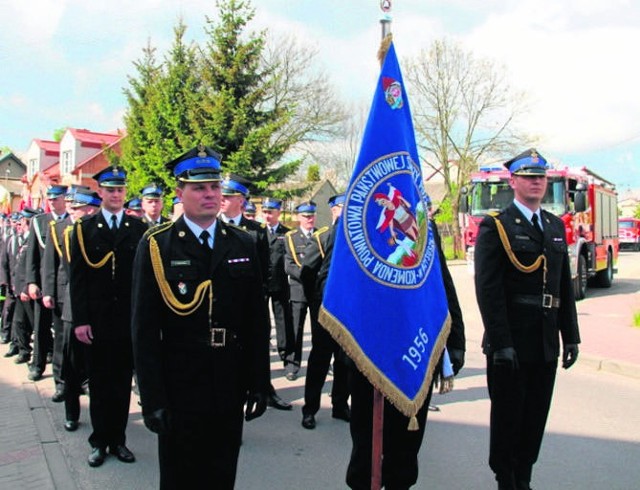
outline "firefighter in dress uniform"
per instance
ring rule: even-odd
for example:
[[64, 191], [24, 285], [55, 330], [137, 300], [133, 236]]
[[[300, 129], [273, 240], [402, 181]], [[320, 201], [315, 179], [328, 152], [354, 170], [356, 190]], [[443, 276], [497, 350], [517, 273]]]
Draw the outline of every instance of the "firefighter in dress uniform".
[[483, 350], [487, 358], [487, 381], [491, 402], [489, 464], [495, 475], [500, 490], [529, 490], [533, 466], [538, 456], [552, 397], [562, 337], [562, 365], [566, 370], [577, 360], [580, 338], [564, 226], [559, 218], [540, 207], [547, 188], [546, 170], [547, 162], [535, 149], [529, 149], [504, 164], [511, 172], [510, 184], [514, 191], [514, 202], [501, 212], [489, 215], [482, 221], [475, 248], [475, 280], [477, 300], [484, 324]]

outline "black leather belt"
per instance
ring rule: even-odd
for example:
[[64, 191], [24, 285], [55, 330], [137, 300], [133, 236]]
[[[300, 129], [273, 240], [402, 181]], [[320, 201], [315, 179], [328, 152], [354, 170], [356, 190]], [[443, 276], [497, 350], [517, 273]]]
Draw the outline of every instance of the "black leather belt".
[[540, 306], [544, 308], [559, 308], [560, 304], [560, 299], [552, 296], [551, 294], [534, 295], [516, 294], [511, 297], [512, 301], [516, 303], [521, 304], [535, 306]]
[[184, 345], [203, 345], [215, 348], [222, 348], [240, 345], [238, 337], [234, 331], [224, 328], [211, 328], [208, 336], [192, 336], [176, 338], [176, 339], [164, 337], [168, 343]]

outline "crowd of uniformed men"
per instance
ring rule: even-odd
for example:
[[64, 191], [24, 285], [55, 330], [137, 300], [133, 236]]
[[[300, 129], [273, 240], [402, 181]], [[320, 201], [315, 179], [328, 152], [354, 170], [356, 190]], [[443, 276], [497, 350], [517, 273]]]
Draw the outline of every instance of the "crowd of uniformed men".
[[[372, 387], [317, 320], [344, 195], [330, 198], [333, 226], [315, 229], [316, 202], [304, 201], [295, 208], [299, 226], [291, 230], [280, 222], [282, 201], [266, 197], [261, 204], [262, 222], [254, 221], [256, 210], [249, 200], [251, 182], [237, 175], [221, 176], [221, 155], [202, 145], [166, 164], [177, 184], [171, 220], [162, 216], [163, 189], [153, 183], [126, 203], [126, 171], [111, 166], [96, 174], [97, 192], [85, 187], [53, 185], [46, 194], [48, 212], [26, 208], [2, 219], [0, 274], [3, 298], [1, 342], [10, 344], [5, 356], [28, 366], [28, 379], [39, 381], [50, 361], [55, 385], [54, 402], [65, 402], [64, 429], [74, 431], [78, 428], [81, 395], [88, 394], [91, 425], [89, 465], [98, 468], [110, 454], [127, 464], [136, 460], [125, 441], [132, 385], [139, 392], [145, 426], [157, 435], [161, 488], [170, 489], [191, 484], [196, 488], [233, 489], [244, 423], [262, 415], [268, 406], [287, 411], [293, 407], [278, 396], [270, 380], [270, 306], [275, 325], [275, 346], [288, 380], [295, 381], [301, 372], [304, 323], [309, 311], [312, 339], [305, 380], [302, 427], [314, 430], [323, 387], [333, 358], [332, 417], [350, 422], [353, 447], [346, 480], [351, 488], [370, 488], [371, 466]], [[578, 329], [568, 275], [564, 237], [555, 217], [538, 209], [544, 192], [546, 162], [532, 149], [508, 162], [517, 202], [500, 215], [485, 219], [478, 242], [476, 274], [478, 300], [485, 323], [485, 350], [492, 407], [490, 463], [501, 489], [527, 489], [544, 430], [557, 362], [559, 331], [563, 338], [563, 365], [568, 368], [577, 358]], [[408, 431], [408, 419], [387, 402], [385, 409], [382, 484], [389, 489], [409, 489], [418, 479], [417, 455], [422, 441], [431, 392], [418, 416], [419, 431]], [[446, 346], [454, 374], [463, 367], [465, 346], [464, 325], [453, 282], [445, 262], [435, 224], [431, 225], [439, 249], [452, 326]], [[531, 213], [541, 215], [544, 229], [528, 220]], [[546, 267], [520, 263], [536, 259]]]

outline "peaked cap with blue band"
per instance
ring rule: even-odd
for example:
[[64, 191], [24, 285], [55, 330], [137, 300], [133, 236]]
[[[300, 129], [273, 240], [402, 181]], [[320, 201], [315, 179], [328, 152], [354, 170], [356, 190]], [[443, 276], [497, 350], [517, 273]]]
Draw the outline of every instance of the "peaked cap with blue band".
[[142, 208], [141, 199], [136, 197], [131, 199], [125, 203], [124, 207], [127, 209], [134, 211], [140, 211]]
[[97, 207], [101, 207], [102, 201], [98, 194], [94, 191], [88, 188], [85, 189], [76, 189], [73, 195], [71, 206], [73, 208], [77, 208], [82, 207], [88, 205]]
[[234, 174], [227, 174], [222, 182], [222, 194], [227, 196], [240, 195], [244, 196], [246, 199], [250, 193], [249, 186], [252, 184], [249, 180]]
[[247, 214], [251, 215], [255, 215], [257, 211], [256, 206], [252, 202], [247, 200], [245, 203], [244, 208], [244, 213]]
[[301, 203], [295, 208], [295, 212], [298, 214], [307, 215], [312, 215], [316, 214], [316, 203], [313, 201], [307, 201]]
[[187, 183], [192, 182], [209, 182], [220, 181], [221, 161], [221, 155], [210, 148], [203, 145], [199, 145], [166, 164], [166, 168], [170, 170], [178, 181]]
[[46, 190], [46, 197], [49, 198], [55, 198], [59, 197], [63, 195], [67, 192], [68, 187], [64, 185], [55, 185], [48, 187]]
[[28, 207], [24, 207], [20, 212], [21, 217], [27, 218], [31, 218], [39, 214], [37, 210]]
[[340, 194], [332, 196], [331, 196], [328, 201], [328, 205], [331, 207], [337, 206], [339, 205], [343, 205], [346, 199], [344, 194]]
[[176, 197], [173, 198], [172, 203], [174, 205], [179, 204], [183, 203], [182, 202], [181, 198], [176, 196]]
[[262, 209], [265, 210], [280, 210], [282, 205], [282, 201], [278, 199], [267, 197], [262, 202]]
[[89, 190], [91, 189], [87, 186], [75, 184], [71, 184], [68, 188], [65, 194], [65, 201], [73, 201], [75, 193], [80, 190]]
[[163, 189], [159, 186], [155, 184], [150, 184], [142, 189], [141, 194], [141, 198], [156, 199], [161, 198], [163, 193]]
[[123, 168], [116, 166], [111, 166], [113, 167], [108, 167], [93, 176], [92, 178], [97, 181], [99, 186], [104, 187], [126, 187], [126, 179], [127, 173]]
[[533, 148], [531, 148], [523, 152], [505, 163], [504, 166], [510, 171], [512, 175], [529, 176], [537, 176], [546, 175], [546, 171], [548, 167], [546, 159]]

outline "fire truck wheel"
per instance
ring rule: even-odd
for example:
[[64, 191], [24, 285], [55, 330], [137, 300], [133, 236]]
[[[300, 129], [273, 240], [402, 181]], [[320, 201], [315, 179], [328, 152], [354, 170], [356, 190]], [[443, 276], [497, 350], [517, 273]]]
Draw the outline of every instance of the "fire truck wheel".
[[575, 299], [578, 300], [584, 299], [586, 295], [587, 283], [587, 267], [586, 258], [581, 253], [578, 257], [577, 275], [574, 281], [574, 291]]
[[596, 282], [599, 287], [603, 288], [607, 288], [611, 287], [613, 279], [613, 265], [612, 254], [610, 250], [607, 255], [607, 265], [605, 269], [597, 273], [596, 278]]

